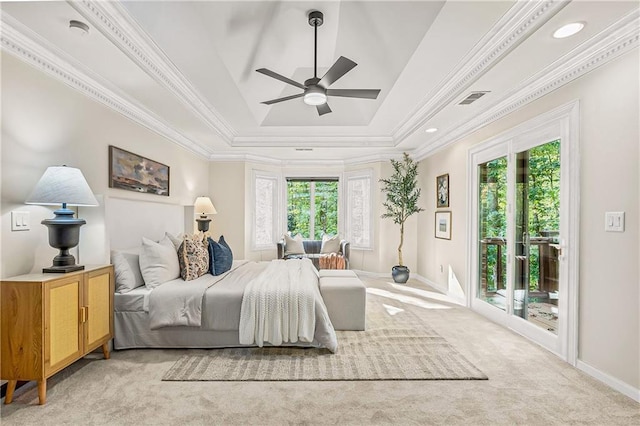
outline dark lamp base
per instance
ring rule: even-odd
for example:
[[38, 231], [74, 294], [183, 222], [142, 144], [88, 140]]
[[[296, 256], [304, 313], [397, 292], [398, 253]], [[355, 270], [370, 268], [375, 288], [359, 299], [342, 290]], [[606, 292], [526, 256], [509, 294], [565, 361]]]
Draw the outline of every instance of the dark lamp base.
[[68, 265], [64, 266], [52, 266], [47, 268], [43, 268], [43, 273], [66, 273], [85, 269], [84, 265]]
[[201, 216], [201, 218], [196, 219], [197, 225], [198, 227], [198, 231], [205, 232], [209, 231], [209, 225], [211, 221], [212, 220], [205, 217], [206, 216]]

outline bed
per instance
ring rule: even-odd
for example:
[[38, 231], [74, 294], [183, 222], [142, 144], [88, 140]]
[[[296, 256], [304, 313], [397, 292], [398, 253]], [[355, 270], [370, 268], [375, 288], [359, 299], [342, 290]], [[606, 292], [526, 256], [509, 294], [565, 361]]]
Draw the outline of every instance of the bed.
[[[257, 262], [242, 260], [234, 260], [230, 270], [218, 276], [207, 274], [188, 282], [178, 278], [151, 289], [143, 285], [126, 292], [114, 294], [114, 349], [153, 348], [218, 348], [227, 347], [284, 345], [289, 346], [324, 347], [334, 352], [337, 346], [334, 330], [319, 292], [317, 273], [309, 261], [305, 259], [300, 261], [298, 276], [292, 270], [299, 267], [292, 261]], [[107, 199], [106, 222], [112, 251], [134, 252], [143, 236], [158, 241], [167, 230], [177, 233], [184, 228], [185, 208], [181, 206], [116, 199]], [[284, 336], [275, 336], [283, 327], [267, 327], [263, 330], [254, 324], [263, 322], [256, 320], [254, 310], [246, 307], [260, 301], [271, 304], [265, 311], [279, 313], [282, 309], [273, 309], [274, 304], [287, 304], [290, 297], [287, 292], [298, 291], [296, 285], [289, 284], [289, 290], [283, 290], [278, 282], [291, 275], [293, 282], [299, 279], [311, 283], [309, 292], [292, 311], [296, 321], [306, 318], [300, 312], [311, 312], [304, 315], [313, 317], [313, 325], [298, 326], [298, 333], [289, 329], [288, 318], [278, 318], [280, 325], [284, 324]], [[260, 296], [248, 292], [247, 287], [253, 289], [264, 280], [272, 293]], [[280, 301], [274, 302], [274, 293], [280, 294]], [[251, 342], [247, 339], [252, 333], [257, 337]], [[127, 226], [121, 228], [124, 218], [125, 214]], [[306, 303], [307, 308], [301, 310], [300, 303]], [[149, 216], [159, 219], [150, 222]]]

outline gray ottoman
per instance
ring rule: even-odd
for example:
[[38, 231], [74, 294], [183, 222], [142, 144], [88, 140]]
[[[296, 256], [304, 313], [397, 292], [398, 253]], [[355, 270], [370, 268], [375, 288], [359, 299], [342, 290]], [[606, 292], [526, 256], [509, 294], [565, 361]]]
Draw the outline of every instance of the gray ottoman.
[[[330, 318], [335, 330], [347, 330], [358, 331], [365, 330], [366, 302], [366, 287], [353, 271], [347, 270], [321, 270], [319, 283], [320, 287], [320, 291], [327, 309]], [[341, 272], [344, 274], [336, 274], [336, 272]]]

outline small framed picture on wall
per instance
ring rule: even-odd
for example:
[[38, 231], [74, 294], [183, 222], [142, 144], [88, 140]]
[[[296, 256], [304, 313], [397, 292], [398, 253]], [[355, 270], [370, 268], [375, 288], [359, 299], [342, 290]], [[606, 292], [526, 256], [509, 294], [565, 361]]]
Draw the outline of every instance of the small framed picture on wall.
[[437, 176], [436, 181], [436, 188], [437, 202], [436, 207], [439, 208], [445, 207], [449, 207], [449, 175], [447, 174]]
[[451, 240], [451, 214], [450, 210], [445, 212], [435, 212], [435, 237], [438, 238]]

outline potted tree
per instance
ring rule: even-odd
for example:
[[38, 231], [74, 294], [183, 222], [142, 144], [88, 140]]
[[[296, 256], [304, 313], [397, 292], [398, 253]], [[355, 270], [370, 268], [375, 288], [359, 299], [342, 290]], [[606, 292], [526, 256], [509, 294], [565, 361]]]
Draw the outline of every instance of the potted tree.
[[383, 202], [386, 212], [380, 217], [393, 219], [394, 223], [400, 225], [400, 242], [398, 248], [398, 265], [393, 266], [392, 271], [392, 277], [396, 283], [405, 283], [409, 279], [410, 269], [403, 264], [402, 249], [404, 238], [404, 226], [407, 219], [412, 215], [420, 212], [424, 210], [418, 206], [421, 189], [417, 187], [417, 164], [411, 159], [407, 153], [403, 153], [403, 159], [400, 161], [392, 159], [391, 162], [394, 172], [389, 178], [378, 180], [381, 184], [381, 191], [386, 195], [386, 201]]

